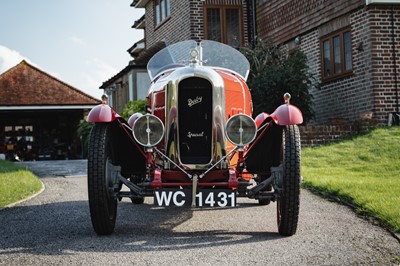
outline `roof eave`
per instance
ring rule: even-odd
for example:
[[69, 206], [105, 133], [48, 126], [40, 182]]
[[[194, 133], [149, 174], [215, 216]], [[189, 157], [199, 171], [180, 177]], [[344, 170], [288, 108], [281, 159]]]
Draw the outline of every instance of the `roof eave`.
[[132, 28], [139, 29], [145, 29], [145, 13], [142, 17], [134, 22], [134, 25], [132, 25]]
[[148, 0], [134, 0], [131, 5], [132, 6], [136, 8], [145, 8], [146, 4], [150, 1]]
[[128, 65], [118, 73], [112, 77], [108, 80], [103, 82], [103, 84], [98, 88], [101, 89], [105, 89], [113, 84], [126, 73], [133, 69], [146, 69], [146, 65], [132, 64], [130, 64]]
[[400, 0], [366, 0], [366, 5], [379, 4], [400, 4]]

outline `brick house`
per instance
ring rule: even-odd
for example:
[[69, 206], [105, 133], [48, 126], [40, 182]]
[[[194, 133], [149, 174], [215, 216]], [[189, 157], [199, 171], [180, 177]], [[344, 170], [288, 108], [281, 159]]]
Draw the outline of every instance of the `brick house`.
[[261, 0], [257, 7], [258, 38], [269, 39], [290, 49], [297, 45], [307, 54], [311, 70], [314, 74], [319, 86], [312, 90], [316, 114], [315, 123], [324, 124], [335, 118], [339, 118], [349, 121], [359, 120], [361, 117], [370, 115], [381, 124], [387, 124], [390, 113], [399, 112], [399, 93], [400, 43], [400, 1], [370, 0], [321, 0], [299, 1], [292, 0], [276, 1]]
[[102, 102], [61, 81], [23, 60], [17, 65], [0, 75], [0, 153], [10, 156], [18, 155], [21, 160], [60, 159], [69, 159], [80, 158], [82, 154], [80, 141], [76, 133], [77, 125], [87, 111], [96, 105]]
[[[253, 25], [249, 20], [252, 6], [248, 4], [249, 0], [206, 0], [202, 1], [194, 0], [134, 0], [130, 6], [137, 8], [144, 8], [146, 14], [134, 22], [133, 28], [144, 30], [145, 38], [134, 44], [128, 51], [133, 59], [128, 66], [101, 86], [109, 96], [109, 104], [120, 112], [125, 104], [130, 100], [142, 99], [147, 96], [147, 90], [150, 80], [145, 80], [143, 73], [145, 73], [148, 60], [157, 52], [167, 45], [184, 40], [198, 40], [207, 39], [219, 41], [230, 45], [234, 47], [239, 47], [249, 42], [253, 36], [252, 31], [253, 27], [248, 25]], [[140, 84], [136, 82], [138, 74], [142, 75]]]
[[150, 48], [159, 42], [163, 42], [169, 44], [184, 40], [199, 40], [206, 39], [218, 41], [237, 47], [243, 46], [250, 36], [249, 33], [248, 20], [249, 16], [248, 1], [242, 0], [206, 0], [202, 1], [194, 0], [134, 0], [131, 6], [145, 9], [145, 47]]
[[238, 47], [250, 43], [256, 38], [269, 39], [289, 50], [298, 45], [307, 55], [311, 71], [316, 79], [316, 86], [311, 91], [314, 97], [314, 109], [316, 113], [314, 124], [329, 124], [332, 120], [356, 121], [362, 118], [371, 116], [381, 124], [387, 124], [390, 113], [399, 112], [399, 89], [400, 13], [400, 0], [318, 0], [302, 1], [286, 0], [282, 1], [222, 0], [206, 0], [202, 1], [192, 0], [134, 0], [131, 5], [136, 8], [144, 8], [146, 14], [134, 23], [134, 28], [144, 30], [145, 38], [128, 50], [134, 59], [133, 63], [145, 66], [151, 56], [166, 45], [182, 40], [191, 39], [195, 40], [208, 39], [220, 41]]

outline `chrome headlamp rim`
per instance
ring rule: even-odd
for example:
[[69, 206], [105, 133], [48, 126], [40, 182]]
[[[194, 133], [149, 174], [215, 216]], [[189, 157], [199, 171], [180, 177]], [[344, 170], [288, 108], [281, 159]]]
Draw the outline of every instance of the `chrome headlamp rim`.
[[[257, 127], [255, 121], [249, 116], [245, 114], [237, 114], [229, 118], [229, 119], [226, 124], [225, 133], [226, 136], [229, 141], [233, 144], [239, 147], [243, 147], [249, 144], [256, 138], [257, 132]], [[236, 141], [236, 138], [231, 134], [232, 132], [230, 128], [234, 122], [239, 122], [239, 141]], [[243, 139], [243, 133], [244, 131], [243, 126], [243, 122], [247, 123], [247, 127], [252, 131], [248, 131], [245, 133], [250, 133], [249, 137], [246, 137], [246, 139]]]
[[[165, 130], [164, 125], [160, 119], [160, 118], [151, 114], [146, 114], [136, 119], [135, 123], [133, 125], [132, 130], [132, 134], [135, 140], [141, 145], [148, 148], [154, 147], [160, 143], [164, 136]], [[161, 129], [161, 133], [160, 130], [156, 131], [151, 130], [150, 126], [150, 122], [154, 123], [155, 121], [155, 126]], [[147, 137], [147, 141], [144, 141], [143, 135], [142, 137], [140, 133], [143, 133], [143, 126], [147, 127], [146, 128], [145, 130]], [[150, 135], [154, 133], [159, 135], [152, 136], [154, 137], [152, 139]]]

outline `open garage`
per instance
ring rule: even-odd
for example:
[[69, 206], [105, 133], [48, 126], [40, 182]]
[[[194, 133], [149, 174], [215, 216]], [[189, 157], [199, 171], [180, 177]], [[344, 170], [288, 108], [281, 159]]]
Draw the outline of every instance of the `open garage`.
[[82, 145], [76, 131], [79, 122], [92, 107], [100, 103], [99, 100], [59, 80], [25, 61], [22, 62], [0, 75], [0, 153], [5, 154], [9, 160], [37, 160], [74, 159], [82, 157]]

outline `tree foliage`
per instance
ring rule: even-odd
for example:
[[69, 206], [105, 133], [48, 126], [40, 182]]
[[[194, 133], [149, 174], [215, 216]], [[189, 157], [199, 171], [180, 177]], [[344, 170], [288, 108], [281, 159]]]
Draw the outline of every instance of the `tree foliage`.
[[242, 51], [249, 61], [251, 70], [248, 83], [253, 98], [254, 114], [257, 115], [262, 112], [271, 113], [280, 105], [283, 103], [283, 97], [284, 93], [288, 92], [292, 95], [291, 103], [299, 107], [302, 112], [306, 122], [313, 118], [312, 101], [312, 96], [309, 91], [313, 85], [314, 79], [309, 70], [306, 56], [298, 47], [288, 52], [268, 42], [264, 42], [260, 40], [254, 49], [247, 48], [243, 48]]
[[121, 111], [121, 116], [126, 120], [128, 120], [131, 115], [135, 113], [140, 113], [145, 114], [146, 110], [146, 108], [147, 100], [137, 100], [135, 101], [131, 101], [126, 104], [122, 112]]
[[85, 119], [81, 119], [78, 125], [77, 130], [77, 134], [79, 137], [82, 143], [83, 147], [83, 157], [86, 158], [87, 154], [88, 141], [90, 132], [93, 126], [93, 124], [87, 122], [87, 118], [83, 118]]

